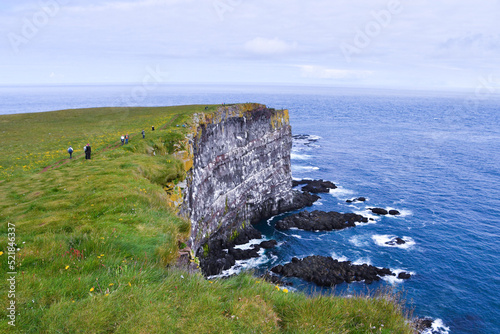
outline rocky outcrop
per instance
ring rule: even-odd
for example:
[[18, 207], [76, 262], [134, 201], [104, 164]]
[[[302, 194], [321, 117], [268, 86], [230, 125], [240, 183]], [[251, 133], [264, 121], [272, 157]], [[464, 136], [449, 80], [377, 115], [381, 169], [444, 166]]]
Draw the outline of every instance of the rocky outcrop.
[[263, 235], [258, 231], [250, 226], [238, 232], [234, 233], [232, 237], [225, 239], [218, 237], [213, 237], [208, 240], [198, 252], [198, 256], [200, 259], [200, 267], [206, 276], [218, 275], [224, 270], [230, 269], [235, 264], [237, 260], [244, 260], [259, 256], [259, 251], [261, 247], [257, 244], [252, 245], [246, 249], [241, 249], [235, 248], [235, 246], [249, 243], [250, 240], [255, 239], [260, 239]]
[[[297, 277], [316, 284], [320, 286], [332, 286], [346, 282], [349, 283], [356, 281], [364, 281], [368, 284], [381, 279], [381, 277], [388, 275], [396, 276], [389, 268], [378, 268], [368, 264], [354, 265], [349, 261], [339, 261], [329, 257], [314, 255], [316, 256], [309, 256], [303, 259], [293, 258], [291, 262], [284, 265], [279, 265], [272, 268], [271, 271], [277, 274], [287, 277]], [[407, 278], [404, 274], [398, 278]]]
[[364, 197], [357, 197], [359, 198], [350, 199], [346, 200], [346, 203], [352, 203], [361, 202], [365, 202], [366, 200], [366, 198]]
[[386, 209], [380, 208], [367, 208], [370, 210], [374, 213], [380, 215], [385, 215], [389, 214], [392, 215], [400, 215], [400, 212], [397, 210], [391, 210], [387, 211]]
[[210, 240], [215, 243], [230, 239], [234, 233], [239, 233], [252, 223], [272, 216], [294, 207], [295, 202], [309, 202], [304, 199], [295, 200], [291, 188], [291, 174], [290, 155], [292, 140], [287, 110], [274, 110], [258, 104], [242, 104], [220, 107], [216, 112], [195, 114], [193, 118], [192, 131], [187, 143], [187, 154], [191, 160], [187, 173], [187, 177], [180, 214], [191, 220], [191, 235], [189, 243], [196, 255], [204, 254], [200, 247]]
[[303, 230], [312, 231], [325, 231], [338, 230], [350, 227], [354, 227], [356, 222], [360, 222], [367, 223], [369, 219], [358, 214], [350, 213], [327, 212], [315, 210], [311, 212], [305, 211], [286, 217], [276, 223], [275, 228], [282, 230], [286, 230], [295, 227]]
[[292, 186], [295, 187], [299, 185], [306, 185], [301, 188], [302, 191], [313, 193], [328, 193], [330, 189], [335, 189], [338, 187], [330, 181], [318, 180], [312, 180], [304, 179], [302, 180], [293, 180], [292, 182]]
[[404, 239], [397, 237], [394, 238], [386, 242], [385, 243], [385, 244], [393, 246], [398, 245], [402, 245], [406, 243], [406, 241]]

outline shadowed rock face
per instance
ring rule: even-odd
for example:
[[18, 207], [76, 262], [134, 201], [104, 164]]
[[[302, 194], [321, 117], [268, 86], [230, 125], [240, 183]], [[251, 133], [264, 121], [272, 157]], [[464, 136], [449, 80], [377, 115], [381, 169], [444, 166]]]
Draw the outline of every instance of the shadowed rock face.
[[277, 222], [275, 228], [282, 230], [286, 230], [293, 227], [309, 231], [326, 231], [337, 230], [355, 226], [355, 222], [368, 222], [368, 218], [352, 213], [348, 213], [344, 214], [336, 212], [332, 212], [316, 211], [318, 210], [310, 212], [305, 211], [289, 216]]
[[292, 143], [291, 130], [287, 111], [270, 109], [258, 104], [250, 104], [222, 107], [213, 114], [199, 114], [195, 116], [196, 129], [190, 141], [190, 151], [193, 157], [193, 166], [188, 172], [184, 200], [180, 214], [190, 219], [192, 227], [189, 243], [195, 253], [211, 238], [229, 239], [232, 233], [250, 224], [292, 208], [294, 203], [291, 187], [291, 175], [290, 154]]
[[[341, 262], [330, 257], [319, 256], [315, 255], [301, 259], [293, 258], [291, 262], [284, 265], [279, 265], [272, 268], [271, 271], [277, 274], [287, 277], [297, 277], [316, 284], [320, 286], [331, 286], [345, 282], [349, 283], [355, 281], [360, 281], [364, 280], [367, 284], [380, 280], [384, 276], [388, 275], [395, 276], [389, 268], [379, 268], [366, 264], [358, 265], [354, 265], [349, 261], [345, 261]], [[409, 273], [404, 275], [399, 274], [401, 279], [410, 278]]]

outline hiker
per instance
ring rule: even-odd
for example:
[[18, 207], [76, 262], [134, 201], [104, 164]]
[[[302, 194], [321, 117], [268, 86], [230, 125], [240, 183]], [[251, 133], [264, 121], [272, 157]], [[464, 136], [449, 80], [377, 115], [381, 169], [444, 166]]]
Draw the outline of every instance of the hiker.
[[69, 154], [71, 160], [72, 158], [73, 149], [70, 145], [69, 148], [67, 150]]
[[153, 125], [152, 127], [152, 131], [156, 130], [155, 129]]
[[142, 130], [142, 136], [144, 140], [145, 137], [145, 130]]
[[125, 144], [124, 143], [125, 138], [123, 134], [121, 137], [121, 145]]
[[86, 160], [91, 159], [91, 148], [89, 142], [84, 148], [85, 154], [85, 158]]
[[125, 144], [128, 144], [129, 139], [129, 135], [127, 133], [125, 136]]

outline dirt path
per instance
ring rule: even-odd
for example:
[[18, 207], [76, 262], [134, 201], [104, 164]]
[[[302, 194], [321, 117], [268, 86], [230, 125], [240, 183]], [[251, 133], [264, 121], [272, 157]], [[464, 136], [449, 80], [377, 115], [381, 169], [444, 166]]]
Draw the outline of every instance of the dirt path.
[[[72, 161], [76, 160], [85, 156], [84, 153], [77, 156], [75, 154], [72, 159], [66, 158], [62, 159], [42, 169], [39, 173], [44, 173], [50, 170], [58, 168]], [[114, 150], [121, 146], [121, 141], [119, 140], [116, 142], [108, 145], [101, 149], [98, 149], [92, 152], [92, 155], [105, 152], [110, 150]], [[173, 116], [172, 116], [170, 120], [159, 128], [154, 130], [160, 131], [165, 129], [179, 119], [182, 115], [178, 114]], [[138, 133], [133, 133], [129, 135], [129, 139], [141, 134], [140, 132]]]

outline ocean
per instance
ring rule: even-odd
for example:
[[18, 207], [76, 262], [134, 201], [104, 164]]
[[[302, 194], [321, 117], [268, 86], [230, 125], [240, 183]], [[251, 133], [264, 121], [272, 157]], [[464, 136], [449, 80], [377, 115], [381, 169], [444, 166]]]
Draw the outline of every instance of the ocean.
[[[316, 87], [165, 85], [145, 88], [133, 85], [109, 86], [0, 87], [0, 114], [39, 112], [63, 109], [111, 106], [151, 106], [245, 102], [259, 102], [274, 108], [289, 108], [293, 135], [307, 135], [294, 141], [292, 152], [292, 172], [295, 179], [308, 178], [330, 180], [339, 187], [321, 196], [321, 200], [308, 210], [352, 212], [375, 218], [373, 222], [342, 230], [329, 232], [277, 231], [273, 226], [283, 215], [259, 223], [255, 226], [264, 233], [266, 239], [277, 239], [278, 247], [262, 252], [262, 257], [238, 264], [228, 274], [247, 269], [263, 272], [278, 264], [288, 263], [292, 257], [321, 255], [413, 273], [409, 280], [389, 279], [367, 285], [363, 283], [342, 284], [333, 288], [320, 288], [298, 279], [292, 279], [293, 289], [312, 294], [318, 293], [347, 295], [361, 292], [370, 293], [378, 288], [389, 287], [403, 296], [415, 316], [435, 318], [433, 333], [500, 333], [500, 97], [461, 93], [417, 92]], [[376, 216], [367, 211], [370, 206], [400, 210], [400, 216]], [[384, 243], [394, 237], [400, 237], [407, 241], [405, 245], [391, 246]], [[345, 201], [360, 196], [367, 197], [367, 202], [349, 203]]]

